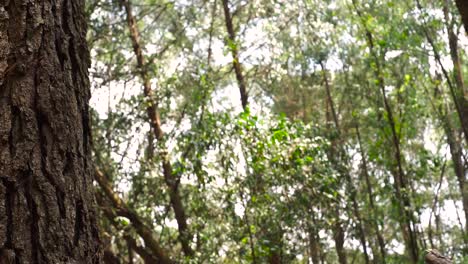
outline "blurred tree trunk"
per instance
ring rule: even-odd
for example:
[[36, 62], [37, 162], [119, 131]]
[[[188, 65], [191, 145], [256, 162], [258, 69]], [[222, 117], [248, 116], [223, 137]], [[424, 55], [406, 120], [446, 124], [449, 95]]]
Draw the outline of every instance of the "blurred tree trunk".
[[230, 11], [229, 4], [229, 0], [223, 0], [223, 9], [224, 11], [226, 28], [228, 32], [228, 46], [231, 52], [233, 58], [232, 62], [239, 88], [242, 106], [244, 111], [248, 105], [248, 94], [246, 86], [245, 79], [241, 64], [239, 60], [239, 43], [236, 43], [236, 36], [232, 20], [232, 15]]
[[446, 257], [441, 254], [436, 250], [431, 250], [426, 254], [425, 259], [425, 263], [430, 264], [450, 264], [453, 262], [448, 258]]
[[[376, 207], [374, 203], [375, 199], [371, 181], [370, 179], [367, 162], [366, 154], [363, 148], [360, 132], [358, 123], [356, 125], [356, 133], [358, 141], [359, 151], [361, 155], [362, 159], [362, 174], [364, 175], [366, 184], [368, 198], [369, 200], [370, 211], [371, 217], [371, 221], [375, 230], [380, 251], [381, 259], [380, 258], [381, 263], [385, 264], [386, 263], [385, 259], [386, 257], [385, 244], [383, 236], [379, 226]], [[377, 254], [374, 253], [375, 258]]]
[[[463, 74], [458, 45], [458, 37], [455, 33], [449, 17], [448, 4], [447, 0], [446, 0], [443, 9], [448, 36], [450, 53], [453, 65], [453, 72], [455, 83], [451, 90], [452, 97], [461, 121], [462, 129], [465, 136], [466, 144], [468, 144], [468, 101], [464, 94], [468, 95], [465, 90]], [[465, 216], [465, 232], [468, 232], [468, 186], [466, 183], [466, 171], [462, 157], [463, 153], [461, 144], [456, 144], [456, 135], [454, 135], [453, 130], [448, 127], [446, 128], [447, 134], [447, 138], [450, 148], [456, 174], [460, 189]], [[468, 5], [468, 3], [465, 3], [465, 9]], [[463, 142], [459, 139], [459, 143]]]
[[[340, 127], [339, 119], [336, 110], [331, 91], [331, 86], [327, 76], [327, 72], [323, 61], [320, 61], [321, 70], [325, 87], [327, 99], [331, 114], [333, 118], [334, 128], [337, 135], [332, 141], [332, 147], [339, 146], [332, 158], [336, 160], [333, 163], [340, 174], [346, 181], [346, 192], [348, 192], [352, 205], [352, 213], [356, 221], [356, 225], [358, 230], [358, 237], [362, 246], [365, 263], [369, 264], [369, 255], [367, 251], [367, 241], [362, 223], [362, 218], [359, 211], [359, 207], [356, 196], [357, 192], [350, 174], [349, 165], [349, 160], [346, 149], [343, 146], [344, 139], [342, 131]], [[332, 152], [335, 152], [333, 149]]]
[[320, 258], [321, 252], [320, 239], [318, 233], [319, 233], [319, 229], [317, 227], [317, 222], [314, 210], [314, 208], [312, 208], [310, 213], [311, 223], [310, 223], [308, 228], [309, 246], [309, 254], [312, 260], [312, 264], [320, 264]]
[[464, 24], [465, 30], [467, 34], [468, 32], [468, 3], [465, 1], [467, 0], [456, 0], [456, 4], [461, 15], [463, 24]]
[[102, 256], [94, 208], [95, 204], [90, 146], [91, 135], [88, 111], [89, 90], [88, 69], [90, 61], [86, 40], [86, 20], [84, 14], [85, 1], [26, 1], [0, 1], [0, 257], [3, 262], [9, 257], [13, 263], [102, 263]]

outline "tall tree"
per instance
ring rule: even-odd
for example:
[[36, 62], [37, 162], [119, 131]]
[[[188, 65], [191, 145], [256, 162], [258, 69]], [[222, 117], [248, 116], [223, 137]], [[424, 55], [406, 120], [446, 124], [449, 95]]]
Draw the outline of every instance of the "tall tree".
[[10, 263], [101, 263], [101, 253], [96, 222], [90, 142], [91, 138], [88, 110], [88, 101], [90, 97], [88, 74], [90, 59], [85, 36], [87, 28], [84, 12], [84, 1], [15, 1], [0, 1], [0, 189], [0, 261], [10, 259]]
[[192, 237], [188, 225], [186, 212], [182, 202], [182, 198], [180, 194], [179, 186], [180, 180], [174, 172], [173, 167], [168, 156], [166, 148], [164, 145], [165, 136], [161, 126], [161, 122], [159, 110], [159, 104], [154, 91], [151, 86], [151, 82], [148, 71], [148, 66], [145, 60], [143, 52], [143, 48], [140, 42], [140, 33], [138, 28], [137, 21], [133, 13], [131, 3], [127, 0], [121, 0], [126, 13], [126, 19], [129, 30], [133, 48], [137, 61], [137, 65], [143, 85], [143, 92], [148, 104], [146, 109], [150, 125], [155, 137], [162, 149], [158, 154], [162, 157], [162, 167], [164, 179], [169, 190], [170, 201], [178, 224], [179, 232], [179, 238], [185, 255], [193, 258], [194, 252], [190, 245]]
[[363, 27], [366, 40], [373, 63], [372, 67], [374, 72], [375, 82], [379, 89], [381, 99], [390, 131], [390, 141], [393, 149], [391, 150], [393, 157], [391, 164], [390, 170], [393, 176], [395, 197], [400, 217], [399, 221], [405, 244], [411, 263], [418, 263], [419, 253], [417, 238], [417, 233], [414, 227], [414, 223], [411, 208], [410, 189], [411, 184], [403, 167], [404, 161], [404, 157], [402, 153], [401, 140], [401, 134], [397, 129], [395, 111], [391, 103], [387, 92], [385, 86], [384, 71], [383, 73], [384, 64], [381, 60], [381, 56], [378, 55], [373, 34], [369, 28], [362, 11], [358, 8], [356, 0], [353, 0], [353, 5], [355, 10], [361, 21]]

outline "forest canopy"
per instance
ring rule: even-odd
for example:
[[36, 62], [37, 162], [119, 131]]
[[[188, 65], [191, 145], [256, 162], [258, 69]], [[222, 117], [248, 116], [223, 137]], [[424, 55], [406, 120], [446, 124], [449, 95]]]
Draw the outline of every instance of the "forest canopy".
[[92, 146], [101, 241], [105, 244], [105, 263], [423, 263], [426, 250], [435, 249], [458, 264], [468, 262], [468, 89], [466, 84], [468, 39], [463, 22], [464, 1], [436, 0], [397, 1], [393, 0], [130, 0], [88, 0], [86, 8], [88, 27], [87, 38], [91, 53], [91, 96]]

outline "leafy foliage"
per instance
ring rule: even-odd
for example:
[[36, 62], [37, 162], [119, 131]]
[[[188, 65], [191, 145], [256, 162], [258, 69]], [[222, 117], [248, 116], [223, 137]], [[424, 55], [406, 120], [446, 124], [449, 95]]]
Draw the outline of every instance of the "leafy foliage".
[[[455, 6], [449, 2], [365, 1], [231, 1], [211, 0], [174, 1], [156, 0], [111, 1], [88, 1], [89, 42], [92, 47], [94, 154], [96, 166], [106, 173], [113, 189], [153, 232], [153, 236], [172, 259], [182, 263], [331, 263], [414, 263], [422, 260], [424, 249], [435, 248], [461, 262], [467, 249], [466, 209], [461, 201], [468, 193], [458, 187], [467, 179], [466, 144], [450, 85], [457, 83], [446, 28], [452, 28], [460, 39], [466, 39]], [[146, 246], [131, 218], [103, 218], [102, 229], [110, 238], [109, 249], [122, 260], [143, 261], [144, 257], [128, 245], [127, 236]], [[172, 207], [174, 190], [179, 193], [188, 220], [189, 244], [196, 254], [188, 257], [182, 250], [180, 225]], [[129, 14], [125, 2], [132, 7], [145, 64], [143, 68], [139, 66], [127, 21]], [[161, 140], [155, 137], [148, 112], [151, 107], [157, 108], [165, 135]], [[243, 77], [249, 96], [249, 107], [242, 109], [238, 88]], [[223, 3], [228, 7], [236, 39], [229, 38], [223, 14]], [[176, 188], [172, 189], [163, 175], [166, 160], [171, 164]], [[461, 40], [457, 51], [462, 61], [462, 78], [466, 76], [466, 44]], [[142, 72], [151, 80], [152, 94], [144, 97]], [[403, 226], [408, 222], [416, 244], [410, 245]], [[241, 64], [241, 75], [232, 68]], [[112, 207], [107, 201], [100, 207]]]

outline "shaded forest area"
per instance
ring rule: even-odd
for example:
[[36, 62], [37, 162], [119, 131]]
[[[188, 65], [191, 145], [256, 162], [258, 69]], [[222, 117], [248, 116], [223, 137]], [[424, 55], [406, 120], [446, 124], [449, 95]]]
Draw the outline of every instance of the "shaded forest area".
[[92, 64], [90, 75], [92, 89], [91, 112], [94, 168], [96, 181], [100, 235], [105, 247], [105, 263], [422, 263], [427, 249], [436, 249], [456, 263], [468, 263], [468, 191], [466, 181], [468, 169], [468, 90], [466, 85], [468, 40], [463, 21], [468, 25], [467, 3], [447, 0], [428, 1], [364, 0], [304, 0], [296, 1], [262, 0], [88, 0], [86, 10]]

